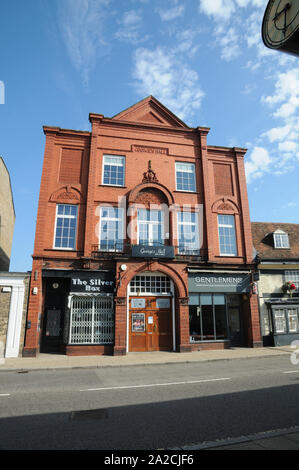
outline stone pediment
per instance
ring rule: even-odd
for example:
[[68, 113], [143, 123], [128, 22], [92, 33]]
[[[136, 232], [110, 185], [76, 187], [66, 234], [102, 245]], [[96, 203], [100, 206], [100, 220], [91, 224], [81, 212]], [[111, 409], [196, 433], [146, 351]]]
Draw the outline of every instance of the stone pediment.
[[152, 96], [150, 96], [130, 107], [113, 117], [113, 120], [127, 121], [130, 122], [151, 124], [156, 125], [160, 125], [169, 127], [184, 128], [188, 128], [188, 126], [157, 100]]
[[52, 193], [49, 200], [51, 202], [61, 203], [68, 204], [77, 204], [80, 202], [81, 198], [81, 194], [79, 190], [78, 189], [68, 185], [68, 186], [61, 187]]

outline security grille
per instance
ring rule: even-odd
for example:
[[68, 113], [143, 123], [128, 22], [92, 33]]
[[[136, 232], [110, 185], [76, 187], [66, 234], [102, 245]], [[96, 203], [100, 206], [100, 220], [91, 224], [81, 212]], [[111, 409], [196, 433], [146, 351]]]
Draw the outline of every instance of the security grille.
[[167, 276], [159, 275], [154, 275], [138, 275], [133, 278], [130, 283], [130, 293], [133, 294], [143, 293], [152, 294], [169, 294], [171, 291], [171, 285], [170, 280]]
[[114, 318], [113, 299], [110, 297], [97, 297], [73, 296], [71, 303], [70, 334], [69, 344], [111, 344], [114, 340]]

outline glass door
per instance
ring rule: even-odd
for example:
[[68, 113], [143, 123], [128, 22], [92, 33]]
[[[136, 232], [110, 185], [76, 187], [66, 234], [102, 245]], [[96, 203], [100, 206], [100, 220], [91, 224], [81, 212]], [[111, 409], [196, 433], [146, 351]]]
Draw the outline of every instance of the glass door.
[[241, 318], [240, 299], [239, 295], [227, 295], [227, 303], [228, 321], [230, 341], [232, 346], [240, 346], [244, 345], [244, 338], [242, 320]]

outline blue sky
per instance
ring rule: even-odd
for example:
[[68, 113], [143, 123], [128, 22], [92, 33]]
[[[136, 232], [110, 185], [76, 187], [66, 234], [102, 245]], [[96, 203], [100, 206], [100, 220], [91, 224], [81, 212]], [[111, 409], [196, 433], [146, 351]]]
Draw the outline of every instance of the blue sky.
[[150, 94], [154, 96], [190, 126], [206, 126], [212, 128], [207, 140], [210, 145], [244, 147], [248, 149], [245, 160], [251, 217], [252, 221], [298, 222], [299, 117], [299, 58], [266, 49], [262, 42], [260, 31], [266, 0], [26, 0], [11, 0], [2, 4], [0, 23], [1, 54], [0, 81], [4, 86], [5, 101], [0, 106], [0, 151], [10, 172], [16, 211], [16, 221], [10, 271], [26, 271], [31, 269], [37, 207], [45, 140], [41, 126], [49, 125], [90, 131], [88, 116], [93, 111], [110, 117]]

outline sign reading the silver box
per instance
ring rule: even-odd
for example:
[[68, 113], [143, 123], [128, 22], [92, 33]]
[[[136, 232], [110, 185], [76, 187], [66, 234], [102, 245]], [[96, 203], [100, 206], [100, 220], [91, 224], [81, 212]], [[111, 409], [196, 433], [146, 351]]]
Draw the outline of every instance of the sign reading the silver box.
[[198, 272], [196, 273], [189, 273], [189, 292], [219, 292], [242, 293], [246, 293], [250, 292], [250, 283], [251, 281], [249, 273], [218, 273]]
[[158, 246], [138, 245], [132, 245], [132, 256], [134, 257], [149, 258], [174, 258], [174, 247], [172, 246]]

